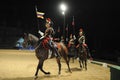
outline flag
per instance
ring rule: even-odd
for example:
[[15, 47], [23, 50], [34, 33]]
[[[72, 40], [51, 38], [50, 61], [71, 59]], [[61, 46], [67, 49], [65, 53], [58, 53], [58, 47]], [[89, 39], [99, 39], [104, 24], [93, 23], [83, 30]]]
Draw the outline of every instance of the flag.
[[44, 18], [44, 16], [42, 15], [46, 14], [42, 12], [38, 12], [37, 7], [36, 5], [35, 7], [37, 18], [45, 19]]
[[40, 12], [37, 11], [37, 18], [45, 19], [44, 18], [44, 16], [42, 16], [46, 13]]
[[74, 26], [75, 25], [74, 20], [74, 15], [73, 18], [72, 25]]

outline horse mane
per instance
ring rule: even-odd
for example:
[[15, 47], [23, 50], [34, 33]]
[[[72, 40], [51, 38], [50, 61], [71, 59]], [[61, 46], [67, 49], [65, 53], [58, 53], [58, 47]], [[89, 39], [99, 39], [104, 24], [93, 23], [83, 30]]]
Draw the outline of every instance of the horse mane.
[[28, 34], [29, 38], [33, 38], [31, 39], [37, 42], [39, 39], [38, 37], [30, 33]]

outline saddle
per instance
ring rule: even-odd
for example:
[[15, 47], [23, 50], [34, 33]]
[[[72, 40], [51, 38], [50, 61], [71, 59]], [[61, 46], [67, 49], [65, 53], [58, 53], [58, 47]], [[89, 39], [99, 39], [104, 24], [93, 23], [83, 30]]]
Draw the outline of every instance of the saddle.
[[48, 43], [50, 39], [49, 37], [45, 37], [42, 41], [42, 45], [47, 51], [49, 49], [48, 44]]

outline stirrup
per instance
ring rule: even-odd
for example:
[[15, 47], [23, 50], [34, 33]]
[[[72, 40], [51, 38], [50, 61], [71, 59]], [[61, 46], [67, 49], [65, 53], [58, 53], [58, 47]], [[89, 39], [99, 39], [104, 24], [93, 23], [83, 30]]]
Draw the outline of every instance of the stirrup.
[[55, 57], [60, 59], [61, 58], [59, 54], [55, 54]]

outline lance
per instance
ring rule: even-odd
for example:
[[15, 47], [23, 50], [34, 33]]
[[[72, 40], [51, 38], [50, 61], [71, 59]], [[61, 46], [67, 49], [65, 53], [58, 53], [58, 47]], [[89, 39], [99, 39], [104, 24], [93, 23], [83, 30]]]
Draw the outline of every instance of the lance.
[[73, 33], [75, 36], [75, 27], [74, 16], [73, 17], [72, 25], [73, 27]]

